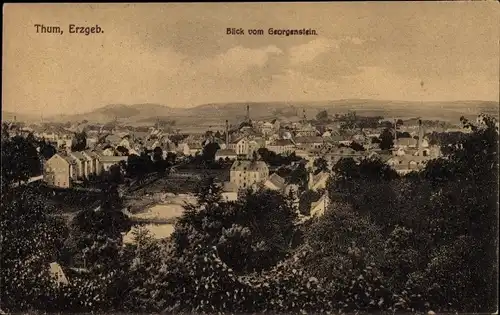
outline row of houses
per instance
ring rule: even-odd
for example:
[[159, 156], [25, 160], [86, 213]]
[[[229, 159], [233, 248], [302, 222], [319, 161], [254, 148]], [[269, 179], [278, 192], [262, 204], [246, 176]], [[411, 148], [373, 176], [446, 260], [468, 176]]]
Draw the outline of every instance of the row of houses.
[[101, 152], [88, 150], [90, 151], [85, 151], [71, 152], [67, 154], [61, 153], [57, 153], [54, 155], [44, 163], [44, 181], [50, 186], [64, 188], [70, 188], [75, 181], [88, 179], [93, 176], [97, 176], [110, 169], [114, 165], [127, 161], [127, 156], [115, 156], [105, 155]]

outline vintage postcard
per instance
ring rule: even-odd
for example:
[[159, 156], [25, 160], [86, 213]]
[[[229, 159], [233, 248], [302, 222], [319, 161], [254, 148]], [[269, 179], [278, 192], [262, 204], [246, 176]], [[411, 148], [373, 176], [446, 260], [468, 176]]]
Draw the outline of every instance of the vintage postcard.
[[274, 314], [419, 313], [496, 313], [498, 297], [498, 232], [499, 6], [497, 2], [416, 2], [60, 4], [5, 4], [3, 8], [0, 258], [0, 313], [133, 313]]

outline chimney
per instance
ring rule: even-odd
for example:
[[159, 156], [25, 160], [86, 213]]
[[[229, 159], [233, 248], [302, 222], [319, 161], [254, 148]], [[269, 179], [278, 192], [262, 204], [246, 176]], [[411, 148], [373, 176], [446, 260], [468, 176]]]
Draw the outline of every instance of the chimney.
[[419, 151], [419, 155], [420, 155], [422, 147], [423, 138], [424, 136], [424, 132], [422, 124], [422, 120], [420, 119], [419, 118], [418, 125], [418, 138], [417, 147]]
[[225, 138], [226, 145], [226, 149], [229, 149], [229, 127], [228, 120], [226, 120], [225, 129], [226, 140]]
[[397, 119], [394, 119], [394, 141], [398, 140], [397, 139]]
[[307, 119], [306, 115], [306, 112], [304, 108], [303, 110], [303, 119], [305, 123]]
[[247, 105], [247, 115], [246, 113], [247, 117], [247, 121], [250, 122], [250, 108], [248, 104]]

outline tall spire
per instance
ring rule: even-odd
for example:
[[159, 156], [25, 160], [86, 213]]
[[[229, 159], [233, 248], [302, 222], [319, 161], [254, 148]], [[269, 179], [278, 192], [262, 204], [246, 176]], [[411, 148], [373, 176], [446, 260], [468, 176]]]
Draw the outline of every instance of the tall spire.
[[229, 127], [228, 120], [226, 120], [225, 125], [225, 137], [226, 149], [229, 149]]
[[397, 139], [397, 119], [394, 119], [394, 141], [398, 140]]
[[247, 104], [246, 113], [246, 118], [247, 122], [250, 122], [250, 108], [249, 104]]
[[420, 118], [418, 121], [418, 138], [417, 147], [419, 151], [419, 155], [421, 154], [423, 138], [424, 136], [424, 132], [422, 124], [422, 120]]
[[306, 113], [305, 109], [303, 109], [303, 121], [306, 122], [307, 120]]

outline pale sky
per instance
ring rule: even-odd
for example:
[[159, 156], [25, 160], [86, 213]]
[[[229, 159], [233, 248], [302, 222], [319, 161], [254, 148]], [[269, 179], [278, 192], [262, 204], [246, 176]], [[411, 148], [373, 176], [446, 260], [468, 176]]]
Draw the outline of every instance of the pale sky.
[[[495, 2], [450, 2], [282, 3], [138, 4], [4, 4], [3, 53], [3, 110], [23, 113], [66, 114], [87, 112], [109, 104], [157, 103], [175, 107], [187, 107], [216, 102], [272, 101], [307, 101], [361, 98], [392, 100], [499, 100], [499, 3]], [[316, 29], [317, 36], [268, 36], [267, 30], [271, 28]], [[69, 24], [101, 27], [104, 33], [86, 35], [69, 33]], [[264, 36], [247, 35], [233, 36], [225, 34], [228, 27], [264, 29]], [[63, 34], [36, 34], [35, 24], [61, 26]]]

